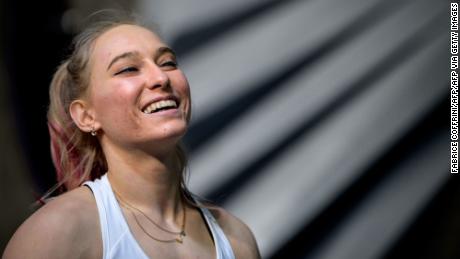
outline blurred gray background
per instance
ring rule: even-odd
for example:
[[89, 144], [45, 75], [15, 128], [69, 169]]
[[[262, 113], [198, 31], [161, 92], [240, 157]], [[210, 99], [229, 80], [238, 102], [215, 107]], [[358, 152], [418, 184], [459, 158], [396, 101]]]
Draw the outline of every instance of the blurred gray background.
[[449, 2], [436, 0], [284, 0], [178, 1], [168, 0], [106, 1], [71, 0], [67, 1], [1, 1], [0, 78], [0, 195], [3, 204], [0, 216], [0, 246], [1, 252], [15, 229], [32, 211], [29, 205], [56, 182], [50, 157], [46, 118], [49, 82], [55, 68], [68, 52], [67, 47], [82, 20], [97, 9], [114, 7], [130, 9], [159, 25], [161, 35], [177, 52], [180, 65], [188, 77], [192, 88], [193, 116], [191, 127], [184, 141], [189, 151], [189, 187], [195, 192], [220, 204], [247, 223], [254, 232], [264, 258], [342, 258], [346, 259], [387, 258], [460, 258], [460, 252], [460, 183], [457, 176], [449, 174]]

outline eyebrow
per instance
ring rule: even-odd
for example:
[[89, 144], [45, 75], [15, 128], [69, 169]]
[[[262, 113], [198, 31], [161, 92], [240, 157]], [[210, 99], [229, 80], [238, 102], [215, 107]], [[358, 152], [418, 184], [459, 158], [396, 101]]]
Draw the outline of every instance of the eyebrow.
[[175, 52], [169, 47], [165, 46], [164, 47], [160, 47], [156, 52], [155, 57], [155, 59], [157, 59], [163, 55], [163, 54], [168, 53], [169, 53], [175, 57], [176, 57], [176, 56]]
[[108, 66], [107, 69], [108, 71], [112, 65], [116, 62], [121, 59], [128, 58], [133, 58], [139, 56], [139, 53], [136, 51], [129, 51], [131, 52], [126, 52], [117, 56], [114, 58], [112, 60]]
[[[135, 51], [129, 51], [131, 52], [126, 52], [117, 56], [114, 58], [112, 60], [108, 66], [107, 69], [108, 71], [112, 65], [116, 62], [121, 59], [128, 58], [132, 58], [137, 57], [140, 55], [139, 52]], [[162, 56], [163, 54], [168, 53], [172, 54], [175, 58], [176, 57], [175, 52], [169, 47], [165, 47], [160, 47], [156, 52], [154, 58], [155, 60]]]

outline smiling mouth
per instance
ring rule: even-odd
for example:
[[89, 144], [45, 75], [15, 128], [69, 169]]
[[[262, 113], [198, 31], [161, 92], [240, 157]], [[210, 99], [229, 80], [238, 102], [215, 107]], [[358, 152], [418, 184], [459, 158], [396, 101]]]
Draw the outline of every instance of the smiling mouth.
[[150, 114], [165, 110], [174, 109], [178, 107], [177, 102], [174, 100], [159, 100], [161, 101], [154, 102], [152, 103], [142, 110], [142, 112], [146, 114]]

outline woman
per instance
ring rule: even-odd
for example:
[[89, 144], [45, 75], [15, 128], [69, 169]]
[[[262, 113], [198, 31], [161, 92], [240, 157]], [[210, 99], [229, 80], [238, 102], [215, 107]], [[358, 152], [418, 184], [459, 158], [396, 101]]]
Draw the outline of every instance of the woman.
[[4, 258], [221, 258], [260, 258], [256, 242], [249, 228], [239, 220], [221, 208], [203, 206], [188, 192], [183, 179], [185, 161], [180, 141], [187, 129], [191, 108], [189, 85], [185, 76], [179, 68], [173, 51], [153, 32], [133, 19], [99, 22], [89, 27], [76, 37], [72, 54], [58, 69], [51, 84], [48, 120], [50, 130], [52, 154], [61, 186], [66, 192], [46, 204], [23, 223], [11, 239], [4, 253]]

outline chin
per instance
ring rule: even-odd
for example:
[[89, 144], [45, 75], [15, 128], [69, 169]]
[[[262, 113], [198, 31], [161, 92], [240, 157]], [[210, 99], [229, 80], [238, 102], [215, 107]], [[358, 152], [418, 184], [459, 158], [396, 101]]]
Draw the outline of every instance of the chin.
[[180, 141], [187, 131], [187, 124], [183, 122], [179, 122], [177, 123], [173, 123], [164, 125], [156, 135], [156, 138], [162, 139], [166, 141], [171, 141], [171, 140], [176, 142]]

